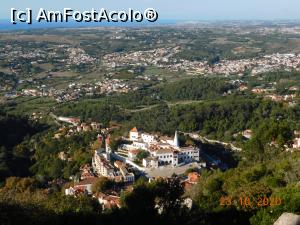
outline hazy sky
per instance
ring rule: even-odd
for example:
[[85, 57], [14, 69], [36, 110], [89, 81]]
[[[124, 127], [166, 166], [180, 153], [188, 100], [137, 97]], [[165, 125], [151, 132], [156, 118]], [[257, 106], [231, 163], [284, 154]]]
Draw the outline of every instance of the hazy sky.
[[0, 0], [0, 18], [10, 18], [10, 8], [24, 9], [28, 7], [34, 9], [44, 8], [48, 10], [60, 10], [65, 7], [71, 8], [75, 10], [86, 10], [92, 8], [106, 8], [112, 10], [125, 10], [129, 8], [140, 10], [143, 10], [147, 8], [154, 8], [157, 10], [160, 19], [174, 19], [197, 20], [203, 20], [226, 19], [230, 20], [249, 19], [300, 19], [300, 0], [113, 0], [49, 0], [45, 1], [41, 0]]

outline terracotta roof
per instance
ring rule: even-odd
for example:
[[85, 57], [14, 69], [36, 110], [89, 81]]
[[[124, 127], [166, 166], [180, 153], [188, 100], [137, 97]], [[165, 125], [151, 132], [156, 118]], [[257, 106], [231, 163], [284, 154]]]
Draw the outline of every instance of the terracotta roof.
[[192, 172], [188, 174], [188, 181], [191, 183], [197, 183], [200, 177], [200, 175], [196, 172]]
[[130, 132], [138, 132], [138, 129], [135, 127], [131, 129]]
[[104, 204], [104, 208], [109, 209], [114, 208], [112, 207], [116, 207], [120, 208], [120, 197], [111, 195], [100, 194], [98, 198], [103, 200], [107, 202]]

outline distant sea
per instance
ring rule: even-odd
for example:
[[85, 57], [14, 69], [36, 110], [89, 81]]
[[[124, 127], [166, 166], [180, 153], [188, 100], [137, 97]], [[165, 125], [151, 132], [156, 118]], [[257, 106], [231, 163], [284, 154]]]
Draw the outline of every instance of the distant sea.
[[147, 27], [173, 25], [197, 25], [204, 24], [217, 25], [219, 26], [223, 24], [230, 25], [231, 24], [238, 25], [254, 25], [252, 26], [261, 25], [268, 26], [277, 25], [300, 26], [300, 20], [166, 20], [160, 19], [155, 22], [151, 22], [145, 21], [140, 23], [138, 22], [76, 22], [72, 21], [66, 22], [53, 22], [49, 23], [45, 22], [37, 23], [39, 22], [34, 22], [30, 25], [25, 23], [12, 24], [9, 19], [0, 19], [0, 32], [11, 31], [37, 29], [65, 28], [77, 28], [100, 27]]
[[80, 23], [72, 21], [68, 22], [57, 22], [59, 23], [54, 22], [50, 23], [42, 22], [43, 23], [34, 22], [30, 25], [25, 23], [12, 24], [9, 19], [0, 19], [0, 31], [24, 30], [33, 29], [37, 29], [58, 28], [75, 28], [96, 27], [139, 27], [156, 26], [177, 24], [178, 21], [174, 20], [159, 20], [155, 22], [140, 22], [142, 23], [134, 22], [82, 22]]

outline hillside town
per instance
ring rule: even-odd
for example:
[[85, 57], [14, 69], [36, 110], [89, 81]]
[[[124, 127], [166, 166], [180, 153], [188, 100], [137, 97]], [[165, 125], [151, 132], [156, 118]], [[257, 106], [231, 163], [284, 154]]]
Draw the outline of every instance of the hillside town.
[[125, 82], [118, 79], [105, 79], [102, 81], [98, 81], [94, 83], [71, 83], [65, 88], [61, 89], [57, 89], [52, 87], [48, 87], [45, 85], [38, 86], [35, 88], [28, 89], [24, 89], [20, 92], [11, 93], [7, 93], [5, 96], [9, 99], [23, 96], [42, 97], [48, 97], [53, 99], [57, 102], [60, 103], [64, 102], [75, 101], [83, 97], [92, 97], [104, 95], [109, 95], [115, 93], [127, 93], [132, 90], [136, 90], [137, 88], [125, 81]]
[[[4, 98], [8, 100], [24, 96], [50, 98], [54, 100], [58, 103], [62, 103], [72, 101], [77, 101], [82, 98], [99, 97], [105, 95], [109, 95], [121, 93], [126, 93], [137, 90], [142, 87], [144, 81], [164, 81], [164, 76], [156, 74], [143, 74], [143, 76], [138, 76], [141, 67], [143, 71], [149, 67], [153, 67], [159, 69], [163, 69], [171, 73], [182, 73], [188, 76], [213, 76], [217, 75], [223, 77], [240, 76], [243, 80], [245, 75], [255, 77], [260, 80], [260, 75], [268, 72], [281, 71], [299, 71], [300, 59], [300, 54], [296, 53], [278, 53], [234, 60], [217, 57], [213, 62], [206, 60], [188, 60], [177, 56], [183, 51], [182, 46], [154, 48], [149, 50], [130, 51], [109, 53], [99, 57], [91, 56], [82, 48], [76, 48], [66, 44], [51, 44], [46, 48], [37, 49], [30, 51], [24, 46], [19, 46], [15, 49], [11, 44], [6, 44], [2, 49], [0, 57], [6, 60], [3, 66], [6, 75], [2, 78], [4, 82], [0, 84], [0, 89], [3, 94]], [[266, 98], [278, 102], [285, 102], [295, 105], [295, 99], [297, 96], [293, 94], [287, 95], [281, 95], [270, 93], [276, 91], [276, 82], [269, 88], [259, 86], [250, 88], [247, 83], [243, 83], [238, 89], [243, 91], [248, 90], [256, 94], [264, 94]], [[82, 81], [85, 74], [78, 76], [80, 72], [100, 74], [99, 76], [91, 81], [87, 80]], [[74, 76], [79, 81], [65, 82], [63, 86], [56, 83], [51, 83], [57, 79], [63, 78], [68, 79]], [[299, 85], [290, 87], [291, 92], [299, 92]], [[119, 76], [120, 72], [125, 72], [125, 79]], [[47, 60], [51, 59], [51, 65]]]
[[[173, 173], [176, 172], [176, 167], [182, 167], [187, 164], [194, 162], [193, 166], [198, 164], [200, 157], [200, 149], [195, 147], [180, 147], [178, 138], [178, 134], [176, 131], [174, 138], [168, 137], [160, 137], [138, 131], [135, 127], [130, 130], [127, 140], [133, 144], [122, 144], [117, 152], [113, 152], [110, 146], [110, 136], [106, 131], [106, 137], [105, 136], [99, 134], [97, 140], [100, 145], [105, 142], [104, 147], [96, 149], [92, 158], [92, 164], [81, 167], [80, 171], [80, 175], [69, 188], [65, 189], [65, 194], [73, 196], [84, 194], [91, 195], [97, 199], [104, 209], [110, 209], [113, 207], [120, 207], [120, 194], [123, 189], [130, 191], [132, 185], [135, 181], [136, 174], [143, 174], [150, 180], [163, 178], [167, 179], [171, 177], [171, 174], [166, 177], [162, 176], [163, 172], [169, 165], [174, 168]], [[93, 187], [99, 178], [104, 177], [116, 183], [123, 184], [122, 188], [115, 188], [109, 192], [105, 193], [98, 193], [94, 196], [93, 193]], [[183, 188], [187, 190], [197, 183], [201, 175], [197, 172], [190, 172], [185, 176], [181, 176], [181, 184]], [[144, 150], [149, 151], [149, 156], [144, 158], [140, 166], [135, 160], [136, 156], [135, 153]], [[147, 172], [147, 168], [158, 169], [162, 172], [160, 176], [150, 176]], [[61, 160], [67, 160], [66, 154], [62, 152], [58, 155]], [[120, 154], [120, 150], [128, 150], [126, 157]], [[203, 163], [198, 167], [205, 166], [205, 163]]]
[[270, 71], [275, 71], [283, 68], [286, 70], [292, 70], [294, 69], [299, 70], [300, 60], [300, 54], [288, 53], [290, 54], [278, 54], [266, 55], [262, 57], [249, 59], [229, 60], [220, 60], [213, 65], [209, 65], [208, 61], [190, 61], [182, 59], [177, 59], [174, 57], [176, 53], [180, 52], [180, 48], [178, 46], [172, 49], [168, 48], [164, 49], [156, 49], [148, 51], [141, 51], [129, 53], [115, 53], [104, 56], [105, 64], [108, 67], [112, 69], [118, 67], [122, 67], [126, 65], [130, 65], [155, 66], [168, 69], [172, 71], [184, 71], [190, 74], [207, 74], [205, 75], [213, 74], [230, 75], [234, 74], [243, 75], [246, 71], [250, 71], [253, 76]]
[[[120, 202], [120, 195], [123, 190], [130, 191], [136, 179], [137, 174], [142, 174], [147, 177], [149, 181], [162, 178], [168, 179], [182, 167], [181, 173], [190, 168], [207, 168], [207, 164], [199, 148], [192, 146], [180, 146], [178, 135], [178, 131], [176, 131], [174, 137], [160, 136], [143, 132], [134, 127], [129, 132], [128, 137], [122, 138], [127, 144], [121, 144], [115, 153], [110, 146], [111, 138], [107, 128], [102, 130], [98, 136], [97, 141], [101, 147], [94, 151], [91, 165], [86, 164], [80, 168], [80, 176], [74, 180], [74, 184], [65, 190], [66, 195], [76, 196], [82, 194], [93, 196], [105, 210], [115, 207], [121, 207]], [[93, 187], [100, 177], [104, 177], [118, 184], [122, 184], [121, 187], [116, 187], [107, 192], [93, 194]], [[180, 175], [182, 187], [186, 190], [190, 190], [201, 178], [200, 172], [190, 172], [185, 176]], [[69, 118], [59, 117], [60, 120], [76, 125], [78, 127], [88, 126], [92, 129], [99, 131], [100, 127], [93, 122], [89, 125], [82, 123], [74, 118]], [[295, 131], [295, 138], [291, 148], [287, 148], [288, 151], [300, 150], [300, 139], [299, 132]], [[246, 130], [241, 133], [246, 139], [251, 139], [252, 135], [252, 130]], [[58, 157], [62, 160], [70, 160], [65, 152], [60, 152]], [[147, 153], [138, 162], [137, 158], [143, 151]], [[170, 169], [171, 173], [166, 172]]]
[[190, 21], [168, 25], [146, 26], [142, 23], [131, 26], [93, 26], [78, 28], [65, 27], [0, 31], [0, 210], [0, 224], [33, 224], [42, 223], [46, 225], [79, 224], [133, 225], [142, 223], [156, 225], [232, 224], [271, 225], [284, 212], [299, 214], [299, 208], [300, 110], [300, 23], [283, 21], [220, 21], [195, 23]]

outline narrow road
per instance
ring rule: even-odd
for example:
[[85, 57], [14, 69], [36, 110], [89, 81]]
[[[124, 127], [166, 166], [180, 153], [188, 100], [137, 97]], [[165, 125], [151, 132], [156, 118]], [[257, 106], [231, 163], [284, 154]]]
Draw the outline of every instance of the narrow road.
[[229, 147], [231, 150], [236, 151], [242, 151], [242, 148], [239, 148], [235, 146], [231, 143], [223, 142], [222, 141], [209, 139], [196, 133], [190, 133], [178, 131], [181, 133], [186, 134], [184, 135], [188, 135], [193, 139], [198, 140], [205, 143], [216, 144], [220, 144], [224, 146], [225, 147]]

